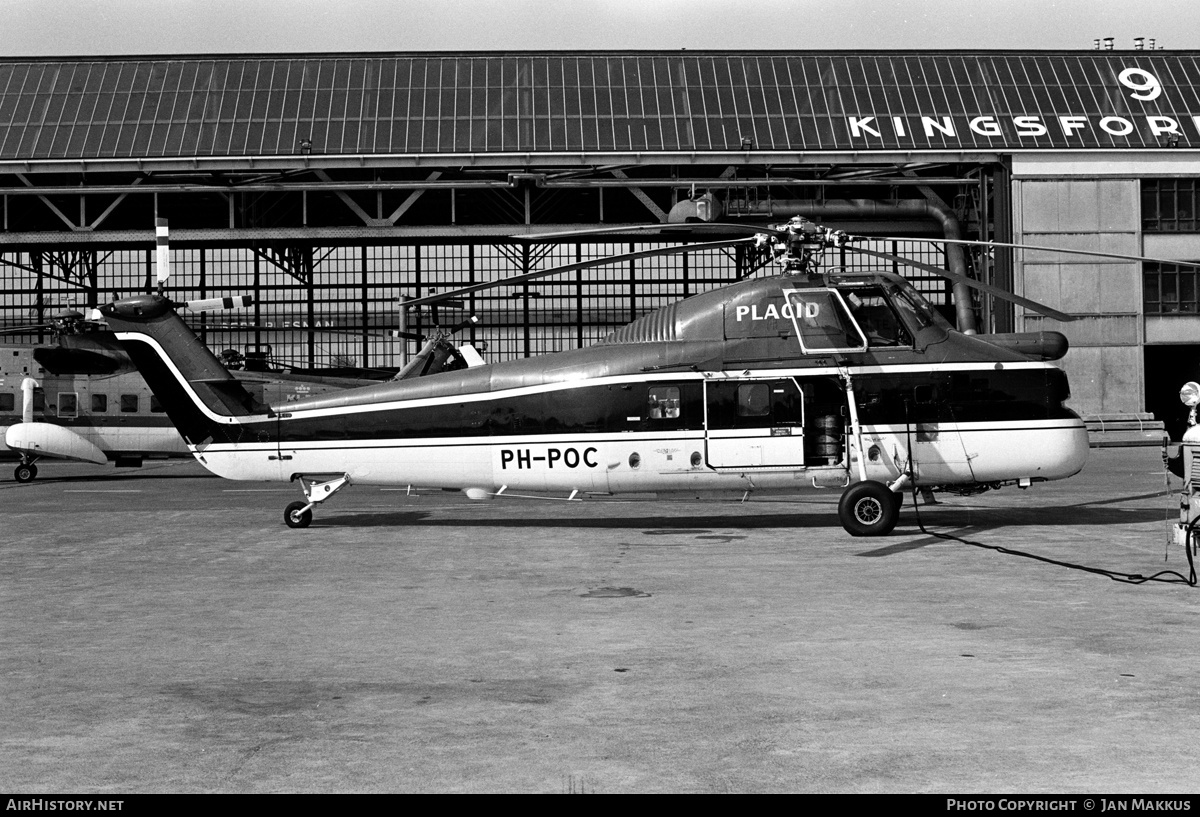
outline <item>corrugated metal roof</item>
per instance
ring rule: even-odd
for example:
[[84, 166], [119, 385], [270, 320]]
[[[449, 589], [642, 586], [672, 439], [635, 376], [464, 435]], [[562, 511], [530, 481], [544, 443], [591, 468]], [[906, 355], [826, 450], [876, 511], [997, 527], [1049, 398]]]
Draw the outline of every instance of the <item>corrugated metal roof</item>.
[[899, 53], [685, 52], [228, 56], [0, 60], [0, 160], [68, 160], [295, 155], [309, 142], [313, 155], [415, 155], [526, 153], [725, 152], [751, 147], [756, 151], [1110, 149], [1200, 146], [1200, 53], [1186, 52]]

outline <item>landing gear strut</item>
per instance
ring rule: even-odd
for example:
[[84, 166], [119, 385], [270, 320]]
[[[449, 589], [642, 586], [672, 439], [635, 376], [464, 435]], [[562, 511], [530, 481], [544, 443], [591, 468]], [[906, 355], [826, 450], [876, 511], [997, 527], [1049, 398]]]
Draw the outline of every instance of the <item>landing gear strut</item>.
[[328, 499], [351, 482], [349, 474], [342, 474], [341, 476], [321, 482], [307, 482], [304, 475], [294, 475], [293, 480], [299, 480], [304, 491], [307, 502], [297, 501], [288, 505], [284, 513], [284, 521], [290, 528], [303, 528], [308, 527], [312, 520], [312, 507]]

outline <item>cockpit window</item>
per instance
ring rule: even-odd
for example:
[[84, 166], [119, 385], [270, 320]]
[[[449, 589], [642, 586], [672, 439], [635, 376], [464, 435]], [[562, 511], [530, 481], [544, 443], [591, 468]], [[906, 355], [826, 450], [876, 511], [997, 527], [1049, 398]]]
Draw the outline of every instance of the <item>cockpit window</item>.
[[844, 291], [843, 294], [854, 318], [866, 336], [869, 345], [873, 347], [904, 346], [912, 346], [911, 335], [890, 305], [889, 300], [881, 288], [877, 286]]
[[893, 304], [900, 313], [915, 326], [920, 330], [929, 326], [948, 326], [947, 322], [921, 294], [910, 286], [897, 286], [892, 288]]
[[804, 352], [863, 351], [867, 345], [866, 339], [851, 316], [841, 295], [836, 291], [825, 289], [797, 289], [787, 291], [791, 319]]

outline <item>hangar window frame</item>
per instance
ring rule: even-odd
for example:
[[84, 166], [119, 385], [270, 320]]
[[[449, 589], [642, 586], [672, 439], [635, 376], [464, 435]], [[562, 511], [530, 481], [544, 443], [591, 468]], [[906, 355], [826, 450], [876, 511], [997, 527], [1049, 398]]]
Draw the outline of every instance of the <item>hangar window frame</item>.
[[1200, 314], [1200, 269], [1175, 264], [1144, 263], [1143, 268], [1143, 304], [1145, 315], [1168, 316], [1174, 315], [1193, 316]]
[[1142, 230], [1148, 233], [1191, 233], [1200, 232], [1200, 178], [1186, 178], [1143, 178], [1141, 186], [1142, 210]]

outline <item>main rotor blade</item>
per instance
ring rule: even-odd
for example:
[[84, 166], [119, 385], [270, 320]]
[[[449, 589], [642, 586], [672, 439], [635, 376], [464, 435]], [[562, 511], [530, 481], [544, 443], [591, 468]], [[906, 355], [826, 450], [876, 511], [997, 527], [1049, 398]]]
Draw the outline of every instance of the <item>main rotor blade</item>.
[[1024, 307], [1038, 313], [1063, 322], [1075, 321], [1075, 317], [1038, 302], [1019, 296], [1002, 289], [935, 266], [899, 256], [865, 249], [849, 245], [847, 249], [870, 256], [899, 262], [915, 268], [931, 272], [954, 282], [963, 284]]
[[784, 232], [765, 225], [749, 225], [714, 222], [689, 222], [685, 223], [662, 223], [593, 228], [512, 236], [515, 240], [540, 241], [553, 239], [583, 237], [597, 235], [653, 232], [736, 232], [748, 235], [767, 234], [783, 236]]
[[1179, 265], [1193, 267], [1200, 267], [1200, 262], [1195, 262], [1124, 254], [1046, 246], [992, 241], [983, 241], [956, 239], [900, 237], [873, 237], [855, 236], [855, 240], [892, 241], [912, 241], [936, 244], [953, 244], [969, 246], [996, 247], [1054, 252], [1125, 260]]
[[36, 324], [23, 326], [9, 327], [0, 329], [0, 334], [25, 334], [40, 331], [49, 331], [54, 328], [52, 324]]
[[387, 330], [321, 327], [287, 326], [273, 326], [261, 324], [238, 323], [234, 325], [225, 325], [231, 322], [217, 319], [215, 323], [209, 323], [204, 326], [205, 331], [217, 333], [238, 332], [285, 332], [302, 333], [310, 335], [324, 334], [387, 339], [403, 338], [421, 341], [427, 339], [425, 335], [397, 330]]
[[439, 302], [447, 299], [460, 298], [465, 295], [483, 290], [506, 286], [512, 286], [545, 277], [592, 267], [602, 266], [655, 256], [722, 248], [752, 242], [752, 238], [741, 238], [644, 250], [591, 260], [577, 262], [509, 277], [495, 281], [476, 284], [445, 292], [404, 301], [403, 307], [410, 307]]

